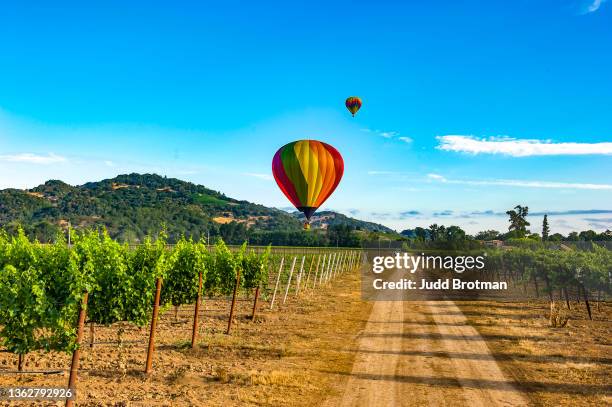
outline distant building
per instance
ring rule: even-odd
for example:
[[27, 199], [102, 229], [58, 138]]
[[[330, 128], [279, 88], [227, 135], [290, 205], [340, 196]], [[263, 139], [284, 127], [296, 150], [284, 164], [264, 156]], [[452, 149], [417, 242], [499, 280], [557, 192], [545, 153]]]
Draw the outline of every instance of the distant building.
[[496, 247], [498, 248], [503, 247], [504, 242], [501, 240], [487, 240], [489, 241], [484, 241], [484, 245], [488, 247]]

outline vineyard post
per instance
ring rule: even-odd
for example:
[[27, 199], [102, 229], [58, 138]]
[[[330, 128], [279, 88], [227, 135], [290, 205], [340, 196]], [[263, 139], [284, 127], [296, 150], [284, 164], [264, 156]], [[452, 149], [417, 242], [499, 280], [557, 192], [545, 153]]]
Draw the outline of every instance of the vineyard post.
[[326, 277], [326, 282], [329, 282], [333, 268], [335, 264], [337, 256], [337, 253], [333, 253], [333, 257], [330, 263], [329, 264]]
[[342, 253], [338, 253], [337, 256], [337, 258], [332, 268], [330, 276], [330, 280], [333, 280], [336, 276], [339, 266], [340, 262], [341, 264]]
[[331, 264], [332, 258], [332, 253], [329, 253], [328, 257], [327, 262], [324, 266], [323, 270], [322, 271], [322, 282], [326, 282], [327, 280], [327, 276], [330, 264]]
[[95, 331], [94, 322], [92, 321], [90, 321], [90, 348], [92, 348], [94, 347], [95, 337]]
[[570, 305], [569, 298], [566, 285], [562, 289], [563, 293], [565, 298], [566, 304], [567, 309], [569, 310], [571, 309]]
[[277, 291], [279, 285], [280, 279], [282, 273], [284, 261], [284, 255], [281, 259], [279, 270], [276, 281], [273, 296], [271, 302], [270, 309], [273, 309], [274, 304]]
[[313, 280], [313, 284], [312, 288], [313, 290], [316, 285], [316, 281], [318, 276], [318, 272], [321, 258], [320, 254], [318, 254], [317, 259], [316, 269], [315, 274]]
[[[308, 287], [309, 280], [314, 263], [314, 254], [311, 261], [311, 264], [308, 272], [306, 281], [304, 285], [304, 288], [307, 289]], [[318, 255], [317, 264], [318, 266], [318, 260], [320, 259], [320, 255]]]
[[202, 271], [199, 272], [198, 291], [195, 305], [193, 326], [192, 333], [191, 348], [195, 350], [198, 331], [199, 308], [200, 308], [203, 279]]
[[338, 253], [338, 258], [333, 271], [332, 272], [332, 279], [338, 278], [337, 277], [337, 276], [341, 267], [344, 253]]
[[254, 302], [252, 311], [251, 320], [254, 321], [255, 319], [257, 309], [258, 305], [258, 300], [260, 292], [260, 288], [261, 284], [260, 282], [256, 288]]
[[329, 275], [331, 267], [335, 258], [335, 253], [330, 253], [330, 254], [324, 276], [324, 282], [327, 283], [329, 279]]
[[[319, 276], [319, 285], [323, 284], [322, 283], [324, 273], [326, 264], [327, 254], [325, 254], [323, 258], [322, 266], [321, 268], [321, 272]], [[316, 286], [316, 281], [315, 279], [315, 285], [312, 287]]]
[[334, 279], [336, 277], [339, 266], [341, 262], [342, 254], [343, 253], [338, 252], [337, 255], [337, 257], [332, 269], [331, 276], [330, 274], [330, 279]]
[[350, 270], [350, 265], [351, 261], [352, 253], [353, 252], [349, 251], [347, 256], [345, 268], [344, 272], [346, 272]]
[[352, 270], [353, 252], [354, 251], [350, 251], [349, 254], [348, 258], [346, 271], [348, 272]]
[[297, 257], [294, 256], [294, 257], [290, 271], [290, 272], [285, 293], [283, 301], [283, 304], [285, 304], [290, 287], [292, 276], [294, 269]]
[[150, 328], [150, 333], [145, 369], [145, 374], [150, 374], [152, 370], [152, 361], [154, 350], [154, 345], [156, 328], [159, 310], [160, 296], [162, 284], [162, 278], [158, 276], [156, 283], [156, 290], [154, 302], [152, 318]]
[[343, 273], [344, 273], [349, 270], [348, 269], [350, 264], [350, 252], [347, 252], [347, 254], [345, 258], [345, 265], [344, 263]]
[[300, 271], [297, 278], [297, 284], [295, 296], [297, 297], [299, 293], [304, 266], [305, 258], [305, 256], [303, 256], [301, 264]]
[[347, 258], [347, 252], [344, 252], [342, 258], [342, 262], [341, 266], [339, 270], [339, 274], [343, 274], [346, 268]]
[[[86, 316], [86, 311], [88, 299], [88, 292], [86, 291], [83, 296], [81, 304], [78, 315], [78, 326], [76, 342], [76, 348], [73, 352], [72, 357], [70, 372], [68, 386], [74, 393], [76, 388], [77, 376], [79, 365], [80, 347], [83, 336], [84, 325]], [[68, 399], [70, 400], [66, 400], [66, 407], [70, 407], [74, 405], [74, 400]]]
[[238, 268], [238, 272], [236, 278], [234, 287], [230, 312], [226, 334], [229, 335], [231, 331], [231, 327], [234, 315], [237, 292], [240, 282], [240, 268]]
[[592, 320], [592, 317], [590, 305], [589, 303], [587, 290], [584, 284], [582, 286], [582, 290], [586, 308], [588, 313], [589, 319]]

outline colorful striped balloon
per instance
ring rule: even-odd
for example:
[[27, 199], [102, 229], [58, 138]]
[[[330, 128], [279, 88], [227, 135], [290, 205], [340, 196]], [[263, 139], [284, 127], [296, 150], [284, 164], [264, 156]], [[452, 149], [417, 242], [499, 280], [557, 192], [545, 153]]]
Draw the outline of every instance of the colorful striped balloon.
[[345, 104], [346, 108], [351, 112], [353, 117], [354, 117], [357, 112], [361, 107], [362, 106], [362, 102], [360, 98], [356, 96], [351, 96], [346, 99]]
[[272, 171], [277, 184], [285, 195], [298, 210], [304, 213], [306, 219], [305, 228], [307, 229], [312, 215], [334, 191], [338, 185], [342, 177], [344, 169], [344, 162], [339, 152], [331, 145], [316, 140], [301, 140], [289, 143], [279, 149], [274, 156], [272, 164]]

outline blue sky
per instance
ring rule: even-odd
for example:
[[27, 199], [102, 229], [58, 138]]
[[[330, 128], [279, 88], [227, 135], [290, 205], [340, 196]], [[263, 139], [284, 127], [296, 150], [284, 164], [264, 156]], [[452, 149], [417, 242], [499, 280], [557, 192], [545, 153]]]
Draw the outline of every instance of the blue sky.
[[[542, 213], [550, 211], [553, 232], [612, 228], [612, 3], [601, 0], [512, 1], [362, 2], [306, 2], [225, 2], [217, 3], [107, 2], [98, 6], [64, 2], [5, 5], [0, 16], [0, 160], [0, 187], [30, 188], [54, 177], [76, 185], [129, 172], [154, 172], [196, 182], [224, 192], [229, 196], [283, 208], [289, 205], [271, 178], [271, 157], [279, 146], [296, 139], [309, 138], [330, 142], [344, 155], [346, 170], [342, 184], [322, 209], [332, 209], [399, 229], [436, 223], [461, 225], [469, 231], [508, 227], [503, 212], [519, 203], [531, 207], [533, 229], [539, 231]], [[365, 105], [353, 119], [342, 104], [349, 95], [360, 95]]]

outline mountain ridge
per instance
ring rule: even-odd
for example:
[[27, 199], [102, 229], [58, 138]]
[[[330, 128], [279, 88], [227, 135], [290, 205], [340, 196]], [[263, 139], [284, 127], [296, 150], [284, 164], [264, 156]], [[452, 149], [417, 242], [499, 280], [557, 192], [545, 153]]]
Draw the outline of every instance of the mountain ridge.
[[[171, 240], [175, 240], [181, 235], [198, 238], [211, 234], [216, 235], [233, 228], [244, 229], [246, 233], [265, 232], [299, 233], [302, 229], [302, 219], [298, 215], [288, 213], [282, 210], [229, 197], [222, 193], [188, 181], [152, 174], [121, 174], [116, 177], [73, 186], [60, 180], [50, 180], [31, 189], [22, 190], [11, 188], [0, 190], [0, 225], [10, 230], [21, 225], [42, 241], [49, 240], [69, 224], [78, 229], [104, 226], [112, 237], [129, 242], [140, 242], [147, 234], [155, 234], [164, 227]], [[333, 225], [346, 225], [355, 230], [390, 233], [394, 231], [384, 226], [348, 217], [332, 211], [324, 211], [314, 216], [312, 222], [314, 230], [324, 230]]]

